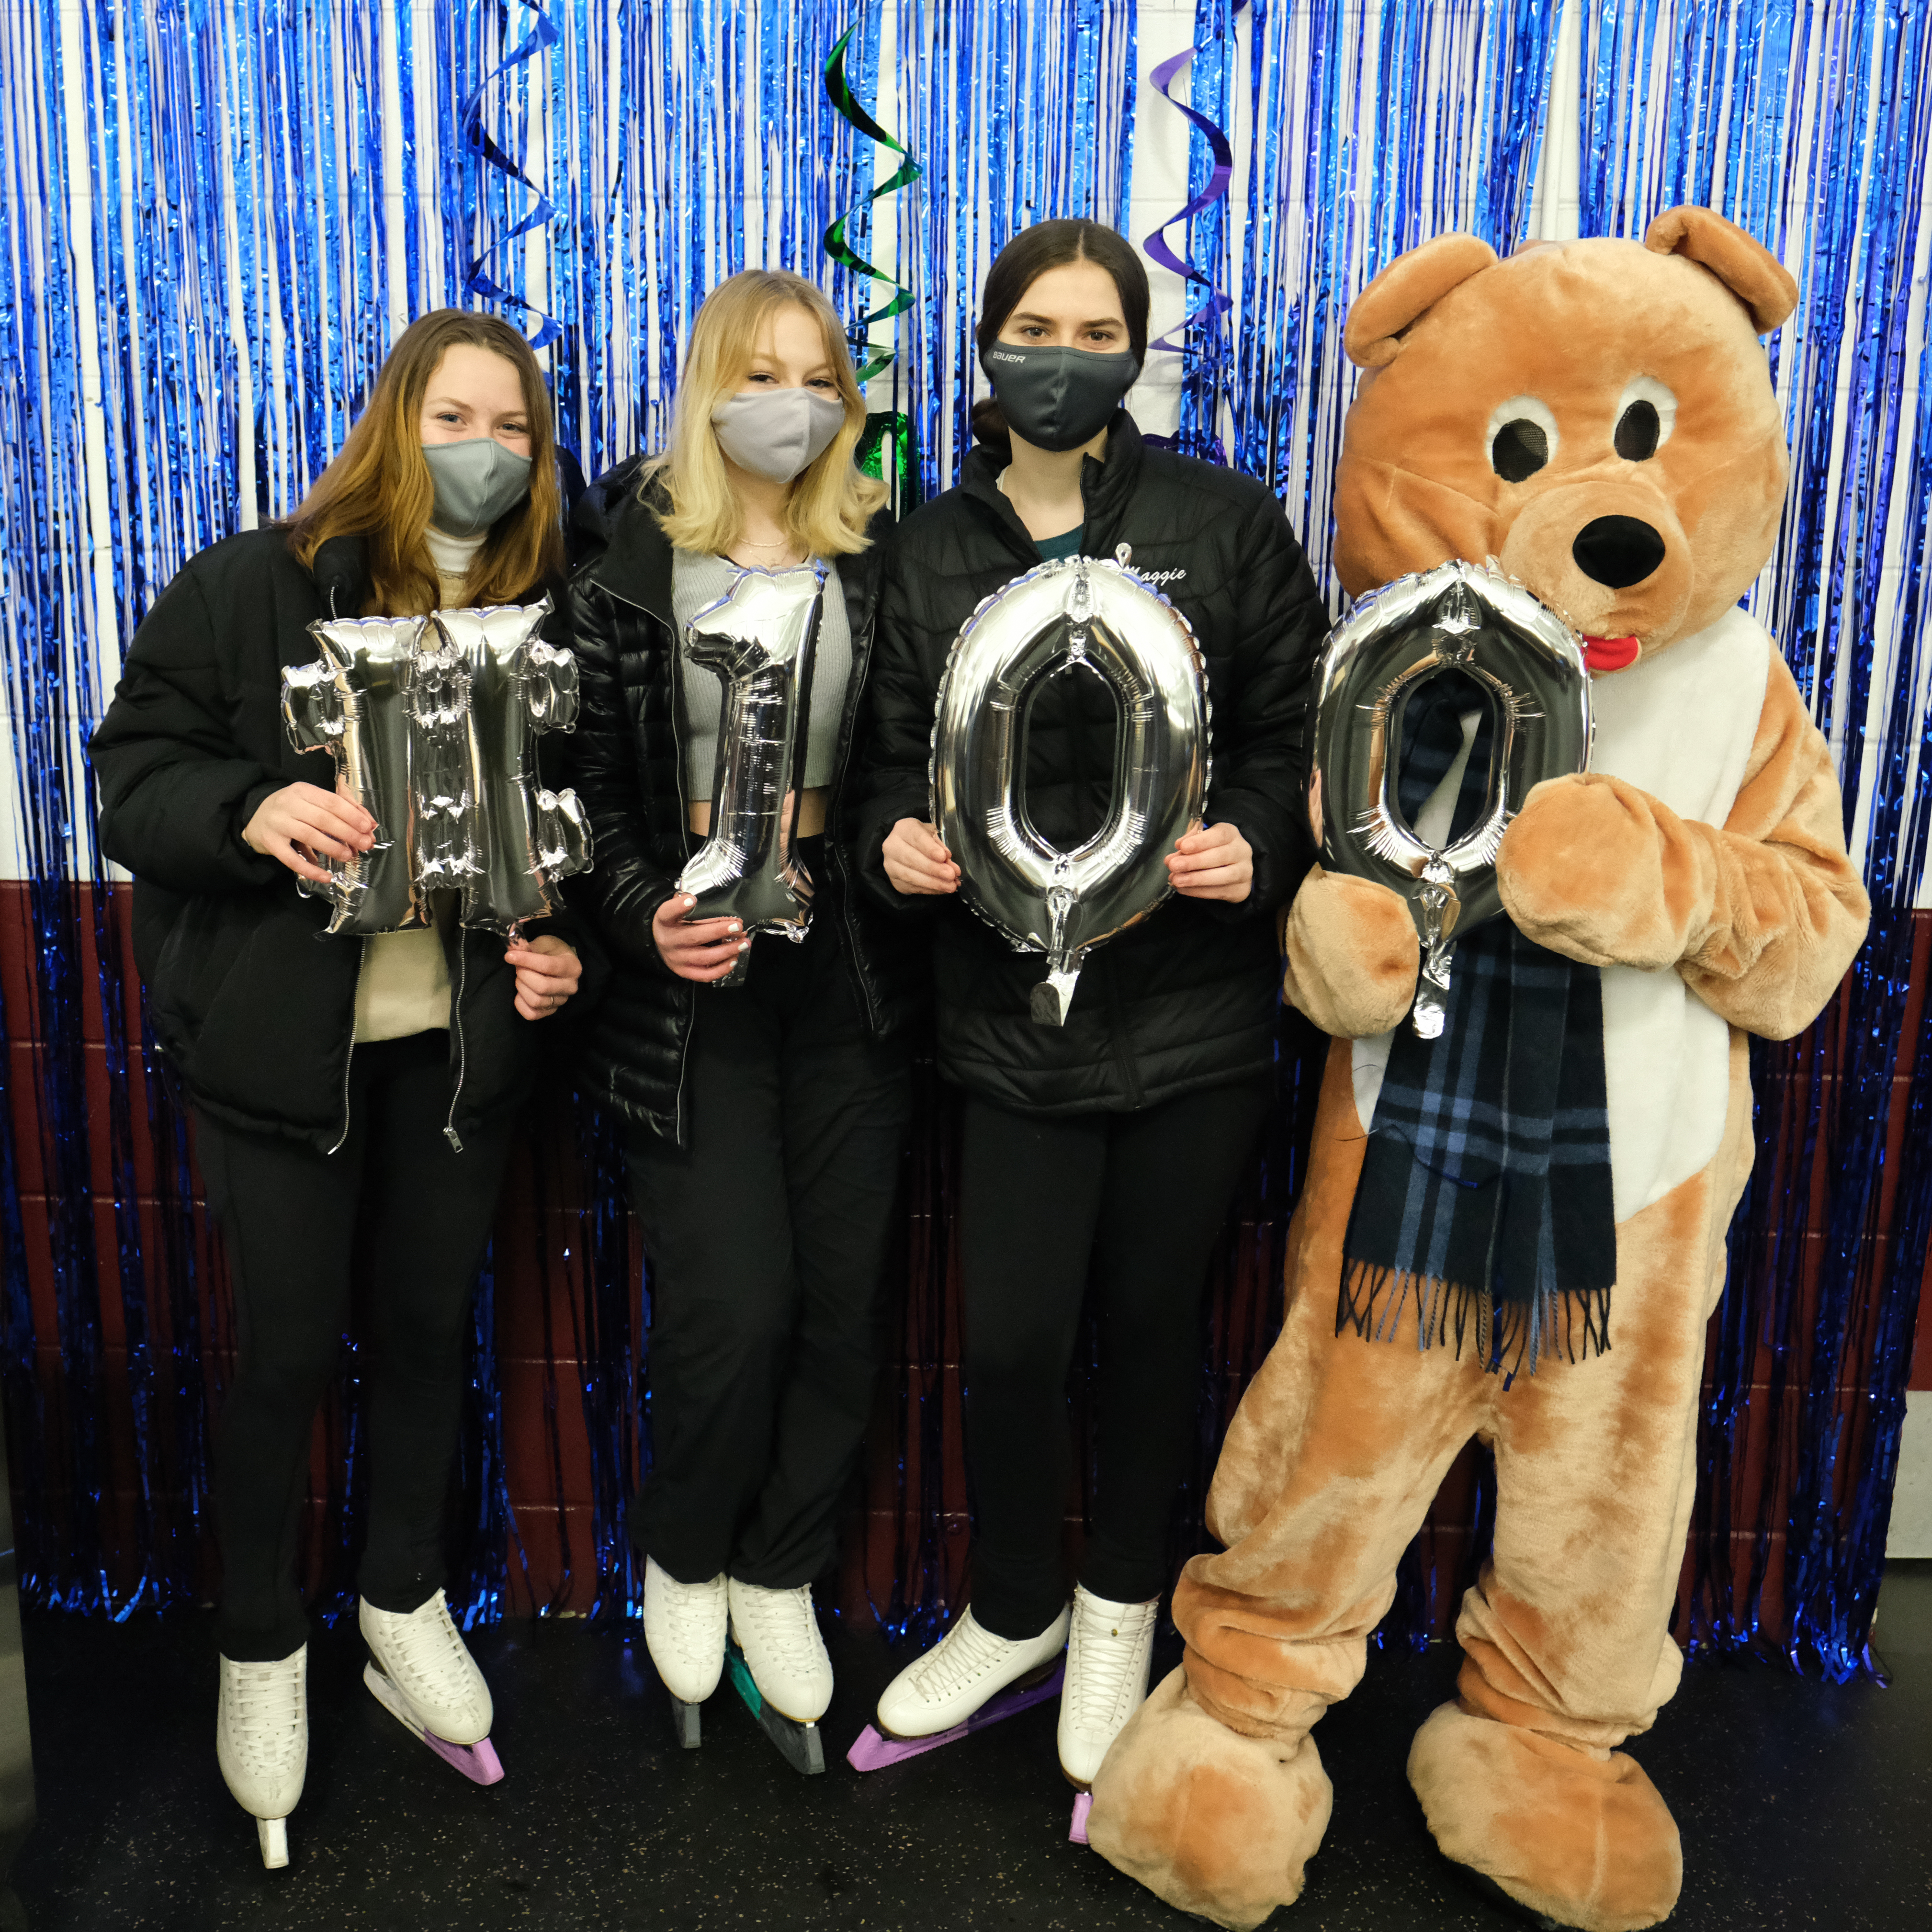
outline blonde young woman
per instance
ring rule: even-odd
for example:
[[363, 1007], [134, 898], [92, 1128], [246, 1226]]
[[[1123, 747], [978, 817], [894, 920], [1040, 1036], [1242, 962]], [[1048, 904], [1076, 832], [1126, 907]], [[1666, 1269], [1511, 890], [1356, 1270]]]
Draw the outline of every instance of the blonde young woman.
[[[593, 485], [574, 518], [572, 606], [584, 688], [574, 781], [592, 821], [598, 860], [586, 898], [614, 960], [613, 983], [590, 1030], [586, 1085], [627, 1120], [629, 1184], [650, 1259], [651, 1469], [630, 1511], [631, 1536], [645, 1562], [645, 1637], [663, 1682], [681, 1703], [700, 1703], [718, 1684], [730, 1629], [766, 1702], [796, 1723], [815, 1722], [830, 1704], [832, 1673], [816, 1622], [810, 1586], [833, 1558], [837, 1510], [860, 1446], [880, 1354], [884, 1272], [909, 1094], [902, 1031], [914, 982], [851, 890], [844, 795], [872, 642], [885, 493], [853, 464], [866, 411], [836, 316], [818, 290], [793, 274], [749, 270], [714, 290], [692, 326], [666, 454], [626, 461]], [[707, 830], [722, 688], [714, 674], [688, 661], [682, 627], [746, 568], [778, 570], [815, 559], [827, 567], [796, 814], [800, 850], [814, 886], [814, 920], [806, 940], [747, 937], [729, 920], [698, 919], [675, 881]], [[748, 947], [748, 976], [741, 986], [716, 986]]]
[[284, 1819], [300, 1796], [306, 1770], [305, 1616], [293, 1576], [314, 1412], [334, 1370], [357, 1273], [368, 1274], [369, 1533], [359, 1574], [361, 1630], [398, 1714], [490, 1766], [490, 1694], [448, 1616], [442, 1588], [448, 1490], [461, 1412], [468, 1305], [518, 1106], [541, 1049], [536, 1022], [558, 1012], [579, 984], [577, 952], [554, 932], [516, 945], [453, 925], [362, 940], [322, 938], [328, 906], [297, 889], [374, 842], [374, 819], [336, 792], [328, 758], [290, 748], [278, 708], [283, 667], [314, 659], [313, 621], [528, 600], [560, 577], [562, 550], [548, 404], [541, 371], [521, 337], [496, 318], [443, 310], [412, 325], [385, 361], [368, 409], [290, 521], [236, 535], [193, 557], [158, 598], [133, 639], [116, 698], [92, 740], [104, 850], [135, 874], [135, 946], [158, 1045], [194, 1112], [197, 1159], [224, 1240], [236, 1310], [238, 1356], [224, 1410], [214, 1497], [223, 1558], [218, 1757], [233, 1796], [256, 1818], [266, 1863], [286, 1863]]

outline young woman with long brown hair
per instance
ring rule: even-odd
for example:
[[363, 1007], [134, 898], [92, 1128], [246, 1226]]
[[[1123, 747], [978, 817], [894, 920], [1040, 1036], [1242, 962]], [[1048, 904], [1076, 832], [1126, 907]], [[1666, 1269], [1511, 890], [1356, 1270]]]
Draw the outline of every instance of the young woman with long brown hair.
[[[973, 1600], [939, 1645], [900, 1674], [880, 1701], [880, 1727], [904, 1738], [942, 1732], [1067, 1648], [1058, 1740], [1063, 1771], [1083, 1787], [1144, 1693], [1173, 1510], [1192, 1442], [1201, 1372], [1201, 1298], [1210, 1250], [1270, 1101], [1278, 970], [1274, 921], [1313, 856], [1301, 809], [1301, 728], [1310, 664], [1328, 617], [1280, 502], [1255, 479], [1145, 444], [1121, 402], [1145, 358], [1149, 290], [1132, 246], [1097, 223], [1053, 220], [1016, 235], [988, 271], [976, 339], [993, 396], [980, 406], [961, 484], [921, 508], [901, 530], [882, 595], [860, 842], [862, 874], [877, 902], [925, 933], [933, 960], [939, 1071], [964, 1090], [961, 1195], [968, 1462], [974, 1504]], [[958, 901], [959, 869], [928, 821], [928, 770], [935, 695], [954, 638], [980, 601], [1046, 559], [1119, 556], [1150, 577], [1190, 621], [1205, 660], [1214, 735], [1207, 823], [1166, 856], [1174, 896], [1088, 959], [1063, 1027], [1036, 1024], [1029, 1004], [1042, 961], [1016, 952]], [[1114, 791], [1118, 702], [1096, 678], [1046, 680], [1023, 728], [1028, 817], [1060, 850], [1074, 849], [1105, 824]], [[1065, 1385], [1090, 1282], [1100, 1349], [1091, 1522], [1070, 1604], [1061, 1546], [1069, 1465]]]
[[232, 1794], [258, 1820], [265, 1862], [286, 1863], [284, 1820], [301, 1794], [306, 1766], [305, 1617], [293, 1576], [314, 1412], [333, 1372], [358, 1275], [367, 1284], [368, 1532], [359, 1574], [360, 1624], [389, 1705], [408, 1725], [471, 1752], [472, 1775], [488, 1774], [491, 1699], [447, 1611], [441, 1584], [448, 1488], [460, 1416], [469, 1298], [491, 1219], [514, 1112], [535, 1069], [537, 1021], [558, 1011], [579, 985], [578, 956], [555, 932], [515, 944], [456, 926], [446, 904], [434, 927], [363, 939], [323, 938], [328, 904], [298, 890], [376, 842], [374, 819], [338, 792], [327, 757], [290, 748], [278, 709], [283, 668], [314, 660], [313, 622], [528, 601], [560, 584], [562, 548], [548, 393], [529, 346], [497, 319], [443, 310], [415, 322], [386, 359], [367, 410], [290, 521], [236, 535], [189, 560], [136, 630], [115, 699], [92, 740], [104, 850], [135, 874], [135, 944], [158, 1045], [193, 1110], [198, 1162], [225, 1246], [237, 1317], [238, 1357], [222, 1419], [215, 1502], [224, 1563], [217, 1755]]
[[[880, 1359], [886, 1258], [909, 1096], [902, 1027], [910, 1003], [894, 938], [851, 892], [844, 786], [871, 650], [885, 492], [852, 460], [866, 411], [837, 318], [820, 291], [794, 274], [754, 269], [712, 291], [692, 328], [665, 454], [630, 458], [596, 484], [578, 508], [571, 603], [584, 692], [574, 770], [599, 854], [586, 899], [613, 958], [612, 986], [588, 1029], [586, 1084], [627, 1120], [629, 1182], [650, 1260], [651, 1468], [630, 1514], [630, 1534], [644, 1566], [644, 1629], [652, 1657], [674, 1698], [692, 1706], [716, 1689], [731, 1630], [766, 1702], [798, 1724], [816, 1722], [832, 1691], [810, 1587], [833, 1556], [838, 1503], [860, 1449]], [[778, 571], [817, 559], [826, 567], [797, 814], [798, 850], [813, 884], [812, 923], [802, 944], [745, 935], [727, 918], [696, 919], [679, 874], [709, 830], [722, 691], [716, 676], [688, 660], [684, 626], [746, 568]], [[743, 984], [716, 986], [748, 946]]]

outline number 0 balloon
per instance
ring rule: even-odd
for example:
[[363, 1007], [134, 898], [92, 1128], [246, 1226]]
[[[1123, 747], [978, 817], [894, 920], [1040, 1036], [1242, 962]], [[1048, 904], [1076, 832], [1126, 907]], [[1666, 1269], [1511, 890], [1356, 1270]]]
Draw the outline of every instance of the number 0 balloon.
[[[1453, 560], [1424, 574], [1402, 578], [1363, 600], [1329, 637], [1317, 664], [1310, 798], [1312, 827], [1325, 866], [1387, 885], [1407, 898], [1424, 949], [1412, 1022], [1418, 1036], [1433, 1040], [1443, 1030], [1454, 936], [1502, 910], [1493, 865], [1504, 830], [1535, 784], [1584, 768], [1592, 742], [1589, 679], [1579, 639], [1528, 591], [1495, 569]], [[1473, 678], [1491, 700], [1496, 722], [1486, 801], [1480, 820], [1461, 838], [1441, 849], [1424, 842], [1402, 812], [1396, 799], [1405, 708], [1417, 689], [1439, 673], [1452, 669]]]
[[[938, 695], [931, 767], [933, 824], [962, 871], [961, 892], [968, 906], [1020, 950], [1044, 952], [1048, 970], [1031, 996], [1031, 1017], [1040, 1024], [1064, 1024], [1087, 952], [1149, 916], [1172, 891], [1165, 860], [1178, 839], [1202, 825], [1208, 777], [1208, 706], [1202, 657], [1186, 620], [1127, 563], [1071, 558], [1044, 564], [1006, 586], [976, 608], [954, 643]], [[1046, 842], [1024, 808], [1024, 766], [1028, 713], [1042, 684], [1054, 676], [1099, 675], [1114, 688], [1120, 718], [1110, 810], [1100, 829], [1076, 849], [1063, 852]]]

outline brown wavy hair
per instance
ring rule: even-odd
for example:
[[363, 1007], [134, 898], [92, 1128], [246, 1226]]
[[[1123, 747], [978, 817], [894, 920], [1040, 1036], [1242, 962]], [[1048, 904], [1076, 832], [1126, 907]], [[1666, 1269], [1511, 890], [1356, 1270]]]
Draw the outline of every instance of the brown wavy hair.
[[[1000, 252], [987, 274], [975, 335], [976, 346], [982, 356], [990, 349], [1035, 280], [1051, 269], [1076, 262], [1091, 262], [1106, 271], [1116, 286], [1132, 355], [1145, 363], [1150, 296], [1144, 266], [1133, 245], [1118, 232], [1085, 218], [1043, 220], [1015, 235]], [[996, 400], [988, 395], [974, 404], [970, 418], [972, 431], [980, 442], [1010, 449], [1010, 432]]]
[[550, 399], [542, 372], [526, 340], [498, 316], [444, 308], [418, 319], [400, 337], [381, 365], [370, 398], [338, 453], [310, 488], [288, 523], [290, 550], [308, 568], [321, 545], [339, 535], [363, 536], [373, 595], [364, 615], [422, 614], [441, 603], [441, 582], [424, 540], [435, 499], [431, 473], [422, 449], [421, 416], [428, 385], [448, 350], [459, 344], [477, 346], [504, 357], [518, 368], [530, 424], [530, 484], [529, 496], [492, 526], [472, 564], [463, 595], [466, 603], [482, 605], [518, 602], [564, 567], [560, 502]]

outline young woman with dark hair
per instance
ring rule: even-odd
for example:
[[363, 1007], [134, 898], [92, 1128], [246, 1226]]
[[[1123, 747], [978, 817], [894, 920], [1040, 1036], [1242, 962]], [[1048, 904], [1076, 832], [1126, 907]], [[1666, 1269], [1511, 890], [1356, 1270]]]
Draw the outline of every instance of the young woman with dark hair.
[[306, 1769], [305, 1616], [293, 1577], [315, 1409], [334, 1372], [358, 1271], [368, 1272], [368, 1532], [359, 1575], [360, 1625], [392, 1709], [490, 1768], [490, 1696], [448, 1612], [442, 1587], [448, 1490], [461, 1414], [468, 1309], [518, 1106], [535, 1072], [537, 1022], [559, 1011], [580, 984], [578, 952], [554, 932], [513, 944], [453, 923], [362, 939], [324, 937], [330, 906], [298, 890], [375, 843], [376, 821], [338, 791], [327, 756], [290, 748], [279, 710], [282, 670], [316, 656], [311, 622], [518, 601], [560, 587], [562, 546], [547, 392], [528, 344], [498, 319], [451, 310], [422, 317], [402, 335], [382, 367], [370, 404], [290, 522], [240, 533], [192, 557], [159, 597], [133, 638], [116, 698], [92, 740], [103, 850], [135, 874], [135, 947], [158, 1047], [193, 1110], [196, 1157], [223, 1238], [236, 1306], [238, 1355], [223, 1414], [214, 1498], [224, 1564], [217, 1756], [233, 1796], [258, 1820], [265, 1862], [286, 1863], [284, 1820], [300, 1796]]
[[[591, 487], [574, 517], [572, 607], [584, 693], [574, 772], [599, 855], [586, 896], [614, 958], [613, 987], [588, 1030], [584, 1082], [628, 1124], [628, 1178], [650, 1262], [651, 1468], [630, 1510], [629, 1533], [644, 1565], [644, 1633], [662, 1682], [687, 1707], [712, 1694], [733, 1635], [766, 1703], [798, 1724], [817, 1721], [833, 1689], [811, 1588], [835, 1554], [838, 1505], [860, 1450], [881, 1353], [886, 1262], [910, 1093], [904, 1026], [912, 1004], [898, 934], [852, 892], [846, 776], [869, 659], [886, 514], [882, 487], [854, 464], [866, 410], [837, 316], [819, 290], [793, 274], [750, 269], [709, 294], [687, 343], [667, 452], [628, 458]], [[802, 940], [746, 935], [735, 920], [699, 916], [678, 880], [710, 830], [723, 693], [717, 674], [692, 659], [685, 626], [747, 569], [788, 570], [815, 558], [826, 568], [809, 696], [796, 848], [812, 884], [812, 922]], [[743, 982], [718, 986], [749, 948]]]
[[[1147, 446], [1120, 403], [1144, 358], [1149, 295], [1140, 260], [1122, 237], [1090, 221], [1044, 222], [1013, 239], [987, 277], [977, 343], [994, 398], [978, 408], [962, 482], [914, 514], [900, 531], [882, 594], [860, 836], [865, 880], [878, 903], [929, 928], [941, 1072], [965, 1090], [962, 1201], [968, 1456], [975, 1515], [973, 1601], [942, 1642], [898, 1676], [879, 1703], [880, 1727], [902, 1738], [942, 1732], [1068, 1647], [1058, 1736], [1062, 1768], [1083, 1788], [1145, 1691], [1170, 1522], [1192, 1436], [1201, 1371], [1200, 1303], [1210, 1248], [1270, 1104], [1278, 970], [1274, 922], [1313, 856], [1301, 811], [1303, 720], [1311, 661], [1328, 620], [1281, 506], [1264, 486], [1228, 470]], [[1043, 962], [1015, 952], [957, 899], [959, 870], [928, 822], [928, 758], [936, 692], [954, 637], [980, 601], [1045, 558], [1121, 556], [1154, 578], [1192, 624], [1204, 657], [1213, 713], [1212, 782], [1204, 828], [1180, 839], [1166, 861], [1177, 896], [1088, 959], [1064, 1028], [1034, 1023], [1029, 1001]], [[1099, 680], [1064, 677], [1040, 687], [1025, 734], [1028, 813], [1049, 842], [1070, 850], [1104, 823], [1113, 791], [1118, 702]], [[1092, 1526], [1070, 1609], [1060, 1544], [1070, 1470], [1064, 1387], [1090, 1278], [1101, 1347]]]

